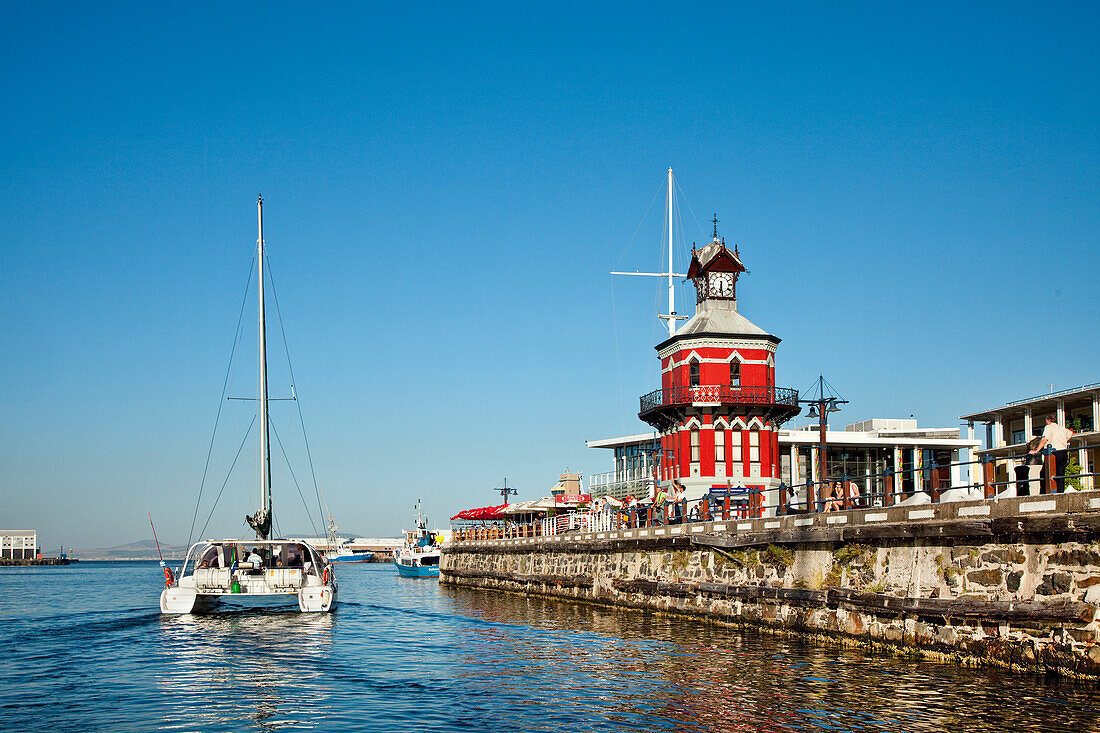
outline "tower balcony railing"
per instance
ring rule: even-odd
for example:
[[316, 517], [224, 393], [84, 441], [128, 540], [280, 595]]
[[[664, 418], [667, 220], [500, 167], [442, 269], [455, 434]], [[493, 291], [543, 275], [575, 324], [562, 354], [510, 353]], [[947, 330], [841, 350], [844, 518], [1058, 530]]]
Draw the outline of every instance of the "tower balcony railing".
[[659, 389], [640, 397], [640, 413], [644, 414], [662, 407], [696, 403], [717, 404], [728, 404], [775, 405], [791, 407], [796, 413], [798, 409], [798, 391], [794, 389], [764, 386], [701, 385], [697, 386], [681, 386]]

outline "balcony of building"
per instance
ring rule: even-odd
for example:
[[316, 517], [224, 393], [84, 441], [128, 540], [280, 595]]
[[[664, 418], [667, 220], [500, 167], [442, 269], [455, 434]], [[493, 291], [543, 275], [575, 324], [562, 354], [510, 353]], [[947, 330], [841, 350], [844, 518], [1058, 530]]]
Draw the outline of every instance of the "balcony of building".
[[749, 407], [769, 418], [781, 423], [799, 413], [798, 390], [760, 385], [696, 385], [658, 389], [640, 397], [639, 418], [661, 429], [663, 421], [661, 414], [668, 408], [688, 405], [700, 407], [719, 406]]

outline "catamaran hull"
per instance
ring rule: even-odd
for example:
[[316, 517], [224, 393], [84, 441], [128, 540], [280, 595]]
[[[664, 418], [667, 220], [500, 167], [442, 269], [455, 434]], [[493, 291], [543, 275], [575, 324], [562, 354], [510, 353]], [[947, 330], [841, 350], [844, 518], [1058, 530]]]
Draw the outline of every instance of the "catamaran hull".
[[337, 590], [334, 586], [309, 586], [302, 589], [298, 594], [298, 600], [299, 610], [303, 612], [330, 612], [336, 604]]
[[180, 587], [165, 588], [161, 593], [160, 606], [162, 613], [173, 615], [209, 612], [219, 605], [222, 597], [230, 597], [236, 600], [251, 598], [264, 598], [296, 596], [297, 604], [300, 611], [306, 613], [325, 613], [333, 611], [336, 604], [337, 590], [334, 586], [310, 586], [303, 588], [295, 594], [228, 594], [222, 595], [198, 593], [192, 588]]
[[193, 588], [179, 587], [170, 587], [163, 590], [160, 597], [160, 604], [161, 612], [165, 614], [177, 614], [204, 613], [210, 611], [220, 603], [220, 596], [200, 594]]

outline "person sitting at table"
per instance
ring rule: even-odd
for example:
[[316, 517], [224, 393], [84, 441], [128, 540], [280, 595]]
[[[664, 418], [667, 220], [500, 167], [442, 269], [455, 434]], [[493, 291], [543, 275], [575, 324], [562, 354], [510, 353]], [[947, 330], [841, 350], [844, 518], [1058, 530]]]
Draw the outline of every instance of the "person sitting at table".
[[823, 506], [822, 511], [826, 512], [831, 511], [838, 511], [843, 508], [842, 489], [839, 481], [834, 481], [830, 486], [828, 496], [825, 501]]
[[861, 506], [860, 500], [861, 494], [857, 484], [853, 481], [849, 480], [846, 484], [845, 507], [850, 509], [857, 508]]

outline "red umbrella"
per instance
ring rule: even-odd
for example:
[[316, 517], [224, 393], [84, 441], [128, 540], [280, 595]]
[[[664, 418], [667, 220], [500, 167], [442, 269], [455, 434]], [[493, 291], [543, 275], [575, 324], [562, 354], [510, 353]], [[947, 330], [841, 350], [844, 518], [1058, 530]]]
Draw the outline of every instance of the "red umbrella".
[[463, 510], [450, 519], [483, 520], [498, 520], [503, 518], [501, 511], [509, 504], [504, 504], [497, 506], [490, 506]]

